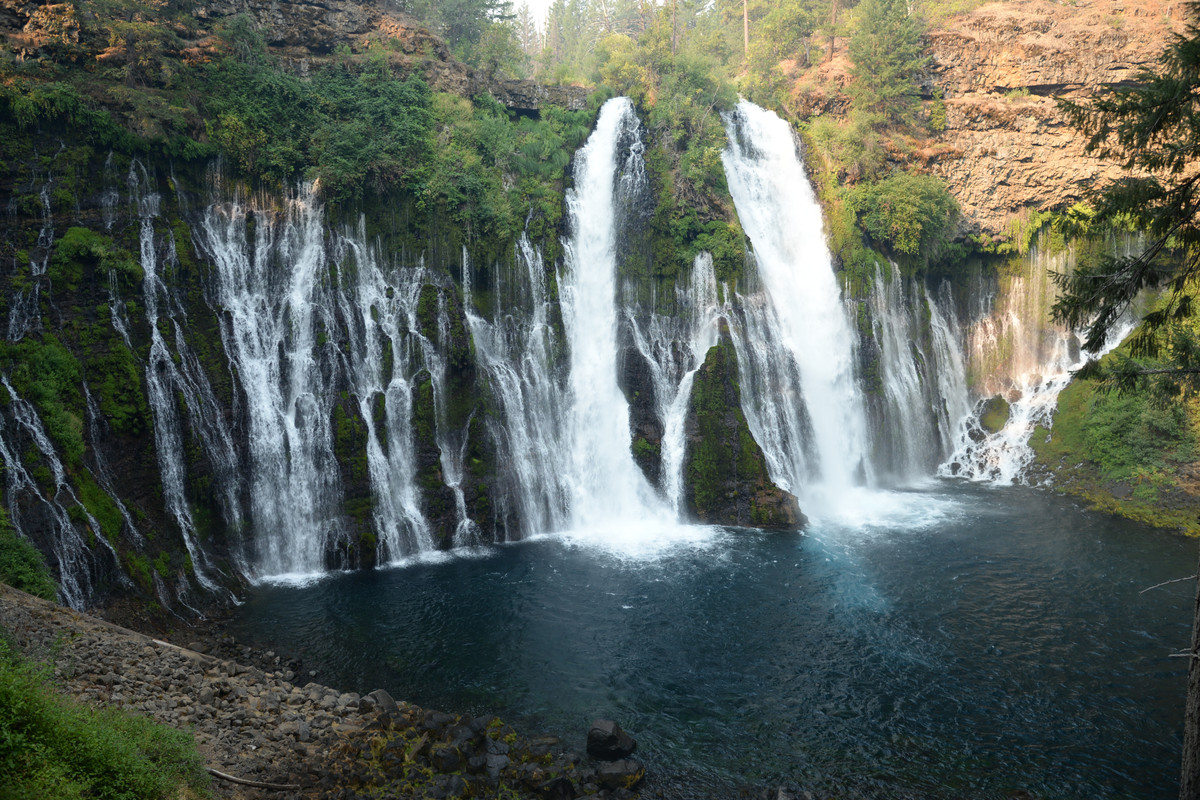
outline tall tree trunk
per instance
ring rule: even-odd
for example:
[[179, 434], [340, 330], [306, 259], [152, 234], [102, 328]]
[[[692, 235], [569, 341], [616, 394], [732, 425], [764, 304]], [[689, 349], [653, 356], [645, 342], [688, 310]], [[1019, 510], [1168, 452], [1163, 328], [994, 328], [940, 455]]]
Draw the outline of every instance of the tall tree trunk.
[[837, 16], [839, 4], [839, 0], [832, 0], [831, 9], [830, 34], [829, 52], [826, 60], [831, 62], [834, 56], [836, 40], [836, 32]]
[[672, 0], [672, 56], [676, 56], [676, 41], [677, 33], [676, 10], [677, 0]]
[[1191, 645], [1188, 661], [1187, 695], [1185, 706], [1184, 735], [1180, 791], [1179, 800], [1200, 800], [1200, 578], [1198, 576]]
[[749, 34], [748, 33], [748, 0], [743, 0], [743, 22], [744, 44], [744, 60], [748, 63]]

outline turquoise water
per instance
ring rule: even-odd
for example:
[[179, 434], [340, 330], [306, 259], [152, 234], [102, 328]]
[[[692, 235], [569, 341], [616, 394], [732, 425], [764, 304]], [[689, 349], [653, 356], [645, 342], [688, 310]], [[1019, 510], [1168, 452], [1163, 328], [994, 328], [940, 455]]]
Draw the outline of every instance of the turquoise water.
[[748, 530], [699, 529], [653, 542], [605, 544], [597, 533], [545, 538], [364, 573], [332, 576], [306, 586], [259, 586], [243, 606], [233, 628], [243, 640], [299, 656], [328, 683], [361, 692], [380, 687], [415, 703], [457, 712], [495, 713], [527, 729], [556, 733], [581, 753], [588, 721], [612, 717], [633, 733], [653, 774], [672, 782], [681, 796], [736, 796], [743, 788], [785, 784], [849, 797], [1010, 797], [1019, 790], [1047, 798], [1159, 798], [1176, 793], [1186, 662], [1167, 655], [1189, 645], [1193, 583], [1179, 583], [1142, 593], [1148, 586], [1194, 573], [1197, 543], [1080, 509], [1047, 493], [946, 483], [918, 493], [864, 493], [815, 520], [804, 535], [770, 535]]

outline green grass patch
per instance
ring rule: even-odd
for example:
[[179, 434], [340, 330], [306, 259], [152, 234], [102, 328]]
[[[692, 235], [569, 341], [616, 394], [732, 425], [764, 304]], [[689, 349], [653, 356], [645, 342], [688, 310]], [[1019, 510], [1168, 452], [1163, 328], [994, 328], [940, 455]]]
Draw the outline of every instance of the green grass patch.
[[13, 527], [6, 511], [0, 507], [0, 581], [21, 590], [50, 601], [57, 601], [57, 586], [46, 563], [40, 552], [28, 541], [20, 536]]
[[61, 696], [48, 680], [49, 668], [25, 661], [7, 642], [0, 638], [0, 775], [5, 776], [0, 791], [0, 800], [23, 798], [53, 798], [65, 800], [156, 800], [207, 796], [208, 778], [190, 735], [158, 724], [146, 718], [110, 709], [95, 708]]

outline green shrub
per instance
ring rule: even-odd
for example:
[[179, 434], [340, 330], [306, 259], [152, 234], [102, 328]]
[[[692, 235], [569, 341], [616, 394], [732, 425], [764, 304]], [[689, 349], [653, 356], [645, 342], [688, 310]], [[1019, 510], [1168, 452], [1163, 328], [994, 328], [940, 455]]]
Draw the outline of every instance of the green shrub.
[[58, 800], [161, 800], [180, 797], [185, 787], [205, 795], [208, 782], [202, 762], [190, 735], [117, 710], [96, 708], [73, 701], [57, 693], [48, 680], [48, 669], [24, 661], [4, 639], [0, 639], [0, 775], [4, 776], [0, 800], [23, 798], [54, 798]]
[[856, 214], [860, 225], [873, 239], [894, 253], [912, 257], [934, 255], [949, 239], [957, 213], [957, 204], [948, 191], [943, 181], [933, 176], [910, 173], [897, 173], [875, 183], [861, 184], [850, 190], [847, 200], [848, 205]]
[[57, 586], [40, 552], [28, 541], [20, 536], [12, 526], [6, 511], [0, 507], [0, 581], [21, 590], [50, 601], [57, 600]]

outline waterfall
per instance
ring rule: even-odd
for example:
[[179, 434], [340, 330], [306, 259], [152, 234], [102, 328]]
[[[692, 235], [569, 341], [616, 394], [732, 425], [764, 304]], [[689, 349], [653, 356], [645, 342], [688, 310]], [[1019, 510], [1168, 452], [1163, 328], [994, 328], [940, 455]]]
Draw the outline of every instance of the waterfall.
[[487, 420], [488, 431], [497, 449], [497, 463], [505, 465], [495, 477], [497, 485], [492, 494], [500, 533], [514, 540], [536, 533], [566, 528], [569, 503], [569, 452], [561, 445], [567, 438], [565, 389], [557, 374], [552, 355], [559, 345], [554, 327], [549, 323], [545, 264], [541, 253], [523, 233], [515, 247], [514, 304], [506, 309], [498, 299], [491, 322], [476, 314], [472, 301], [469, 265], [464, 262], [464, 301], [466, 316], [476, 347], [478, 366], [486, 373], [499, 413]]
[[895, 264], [886, 272], [878, 268], [867, 300], [871, 323], [871, 341], [877, 349], [876, 382], [868, 391], [868, 403], [878, 424], [872, 442], [872, 457], [878, 472], [887, 475], [892, 483], [904, 484], [928, 478], [954, 446], [959, 423], [969, 412], [963, 357], [958, 341], [960, 337], [948, 286], [943, 286], [942, 301], [936, 301], [921, 283], [902, 279]]
[[[564, 240], [565, 266], [558, 279], [570, 361], [568, 418], [570, 426], [570, 525], [580, 529], [641, 527], [651, 524], [673, 526], [673, 517], [634, 462], [630, 448], [629, 407], [617, 383], [616, 209], [620, 194], [630, 195], [645, 178], [637, 119], [629, 98], [617, 98], [603, 105], [595, 130], [575, 158], [575, 186], [568, 191], [566, 201], [570, 236]], [[631, 142], [628, 156], [622, 164], [618, 144], [623, 137]]]
[[[139, 221], [140, 262], [143, 269], [143, 294], [151, 340], [145, 375], [148, 398], [153, 417], [156, 451], [161, 473], [165, 506], [178, 525], [198, 583], [208, 591], [217, 591], [207, 551], [198, 543], [198, 534], [185, 488], [186, 474], [183, 422], [177, 404], [176, 393], [181, 394], [197, 428], [217, 423], [217, 414], [203, 420], [203, 401], [196, 390], [197, 375], [185, 376], [184, 371], [193, 360], [181, 358], [177, 366], [160, 327], [160, 309], [166, 305], [165, 313], [176, 333], [176, 347], [184, 347], [181, 325], [170, 307], [171, 293], [159, 270], [167, 259], [160, 250], [161, 243], [154, 224], [159, 215], [160, 196], [151, 189], [147, 173], [139, 162], [134, 161], [129, 169], [128, 183]], [[228, 445], [232, 461], [232, 444]]]
[[[434, 279], [422, 268], [389, 270], [366, 239], [364, 224], [326, 236], [324, 210], [308, 185], [278, 213], [237, 202], [214, 202], [205, 210], [200, 227], [203, 245], [216, 265], [215, 301], [223, 308], [222, 339], [246, 397], [245, 420], [249, 439], [250, 509], [258, 549], [252, 573], [258, 577], [309, 576], [337, 563], [336, 548], [349, 540], [348, 522], [342, 518], [342, 475], [352, 467], [338, 460], [334, 419], [355, 413], [366, 430], [365, 455], [370, 510], [360, 522], [372, 529], [380, 561], [396, 559], [435, 546], [413, 480], [416, 469], [411, 425], [413, 376], [423, 368], [435, 376], [435, 399], [442, 395], [440, 356], [435, 345], [420, 335], [417, 308], [422, 286]], [[328, 340], [341, 336], [347, 341], [344, 352]], [[335, 390], [339, 385], [348, 386], [343, 397]]]
[[685, 452], [684, 428], [695, 374], [701, 365], [707, 352], [718, 340], [718, 320], [731, 314], [729, 303], [721, 303], [711, 255], [702, 251], [695, 259], [687, 285], [675, 289], [676, 312], [670, 315], [644, 312], [635, 305], [626, 306], [625, 313], [635, 348], [648, 365], [657, 419], [662, 422], [661, 457], [661, 489], [676, 514], [680, 514], [683, 491], [683, 463]]
[[[1028, 442], [1036, 427], [1051, 428], [1059, 394], [1071, 382], [1071, 373], [1087, 363], [1076, 334], [1051, 321], [1051, 308], [1058, 293], [1050, 274], [1074, 269], [1072, 252], [1050, 253], [1039, 237], [1019, 273], [1002, 276], [1000, 285], [978, 294], [984, 306], [976, 311], [976, 319], [967, 332], [968, 374], [976, 377], [972, 388], [978, 400], [971, 412], [962, 416], [953, 452], [939, 468], [939, 475], [1003, 484], [1017, 483], [1035, 456]], [[1008, 404], [1009, 417], [997, 431], [985, 430], [980, 421], [988, 399], [998, 397]], [[1133, 327], [1132, 320], [1127, 320], [1111, 338], [1101, 355], [1114, 349]]]
[[[12, 501], [21, 493], [34, 497], [43, 508], [51, 530], [50, 545], [58, 567], [60, 592], [64, 601], [73, 608], [84, 608], [95, 586], [95, 576], [100, 566], [96, 551], [89, 546], [74, 524], [71, 511], [76, 509], [94, 535], [95, 541], [101, 545], [108, 563], [119, 566], [119, 557], [113, 545], [105, 537], [98, 522], [81, 502], [79, 497], [68, 481], [66, 471], [33, 405], [17, 394], [5, 375], [0, 381], [8, 396], [8, 406], [18, 429], [32, 441], [51, 473], [53, 485], [52, 491], [44, 494], [17, 455], [19, 451], [0, 438], [0, 455], [7, 477], [7, 491], [8, 505], [14, 527], [19, 531], [23, 527], [19, 504]], [[128, 577], [119, 572], [122, 582], [128, 582]]]
[[[774, 335], [760, 343], [776, 351], [770, 359], [794, 363], [805, 398], [786, 392], [765, 395], [755, 392], [747, 416], [756, 437], [779, 439], [768, 461], [781, 486], [800, 487], [814, 478], [832, 487], [845, 487], [872, 479], [868, 451], [868, 429], [862, 395], [856, 379], [854, 339], [825, 239], [821, 211], [800, 159], [791, 126], [775, 114], [743, 101], [726, 118], [730, 146], [721, 154], [729, 186], [740, 220], [752, 245], [759, 277], [771, 308], [752, 313], [748, 324], [770, 326]], [[789, 431], [774, 438], [768, 428], [786, 418]], [[811, 438], [811, 450], [800, 443]]]

